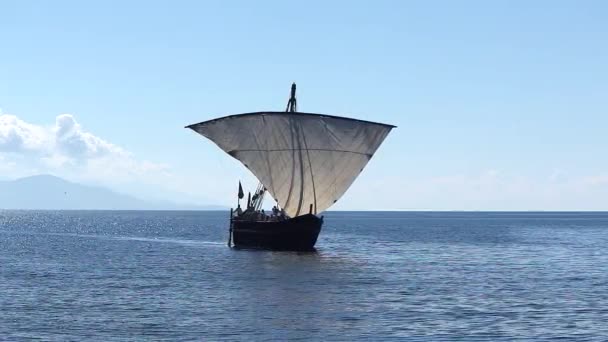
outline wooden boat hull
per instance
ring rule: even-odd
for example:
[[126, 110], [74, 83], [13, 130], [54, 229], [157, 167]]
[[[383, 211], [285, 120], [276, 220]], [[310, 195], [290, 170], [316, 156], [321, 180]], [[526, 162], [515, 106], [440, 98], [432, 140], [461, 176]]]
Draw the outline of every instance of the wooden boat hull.
[[232, 240], [235, 248], [251, 248], [275, 250], [302, 251], [313, 250], [322, 226], [323, 219], [311, 214], [304, 215], [281, 221], [248, 221], [235, 219], [231, 222]]

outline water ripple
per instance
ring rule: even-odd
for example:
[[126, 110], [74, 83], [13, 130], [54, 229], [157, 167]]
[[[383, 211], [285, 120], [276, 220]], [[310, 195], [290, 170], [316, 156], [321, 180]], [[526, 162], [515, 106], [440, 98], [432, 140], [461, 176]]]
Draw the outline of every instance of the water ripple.
[[226, 213], [166, 212], [26, 212], [0, 211], [0, 337], [9, 340], [194, 340], [419, 340], [423, 341], [606, 340], [608, 336], [608, 310], [604, 305], [608, 300], [608, 213], [329, 213], [315, 253], [237, 251], [226, 248]]

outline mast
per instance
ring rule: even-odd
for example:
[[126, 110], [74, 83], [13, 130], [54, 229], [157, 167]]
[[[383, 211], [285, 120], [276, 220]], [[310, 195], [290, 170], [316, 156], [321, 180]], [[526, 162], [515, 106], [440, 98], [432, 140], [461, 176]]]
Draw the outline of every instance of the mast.
[[296, 112], [297, 110], [297, 101], [295, 96], [296, 92], [296, 86], [295, 81], [293, 84], [292, 82], [290, 98], [287, 105], [286, 110], [286, 112]]
[[[299, 156], [300, 164], [302, 166], [304, 161], [302, 154], [301, 137], [304, 143], [304, 149], [306, 152], [306, 158], [309, 164], [310, 175], [313, 189], [313, 193], [314, 203], [310, 203], [311, 208], [314, 204], [314, 214], [317, 214], [317, 202], [316, 189], [312, 165], [309, 151], [308, 146], [306, 139], [305, 133], [302, 129], [301, 125], [297, 125], [295, 132], [297, 136], [297, 141], [299, 145], [298, 152]], [[292, 113], [297, 112], [296, 86], [295, 82], [293, 82], [291, 88], [290, 98], [287, 105], [286, 112], [290, 112]], [[300, 197], [297, 211], [296, 215], [300, 214], [302, 206], [307, 204], [302, 202], [303, 192], [303, 186], [304, 182], [303, 167], [299, 168], [302, 173], [301, 176]], [[313, 209], [308, 212], [313, 213]], [[291, 190], [290, 195], [291, 197]]]

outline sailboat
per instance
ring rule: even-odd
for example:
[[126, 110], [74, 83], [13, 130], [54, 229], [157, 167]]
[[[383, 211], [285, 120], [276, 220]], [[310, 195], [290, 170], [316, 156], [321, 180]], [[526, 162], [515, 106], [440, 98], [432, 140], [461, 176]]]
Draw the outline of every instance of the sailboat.
[[[231, 115], [186, 126], [213, 142], [226, 153], [239, 161], [257, 177], [259, 184], [252, 197], [250, 192], [245, 210], [238, 205], [236, 209], [231, 208], [228, 247], [280, 250], [313, 250], [325, 218], [318, 215], [338, 201], [355, 180], [389, 133], [396, 126], [391, 125], [331, 115], [297, 112], [296, 87], [295, 82], [291, 88], [290, 97], [285, 111], [255, 112]], [[277, 203], [269, 216], [261, 208], [264, 197], [268, 192]], [[240, 181], [238, 199], [244, 198]]]

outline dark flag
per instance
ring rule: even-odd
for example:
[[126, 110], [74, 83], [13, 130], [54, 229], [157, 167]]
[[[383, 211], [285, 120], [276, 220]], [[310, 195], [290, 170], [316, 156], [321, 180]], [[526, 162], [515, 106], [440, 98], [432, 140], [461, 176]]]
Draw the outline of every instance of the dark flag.
[[238, 198], [241, 199], [244, 197], [243, 189], [242, 188], [241, 182], [239, 180], [239, 185]]

